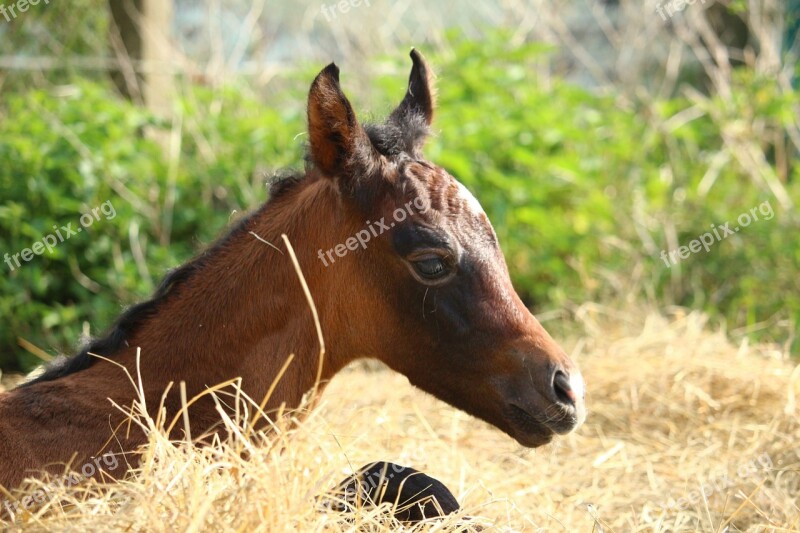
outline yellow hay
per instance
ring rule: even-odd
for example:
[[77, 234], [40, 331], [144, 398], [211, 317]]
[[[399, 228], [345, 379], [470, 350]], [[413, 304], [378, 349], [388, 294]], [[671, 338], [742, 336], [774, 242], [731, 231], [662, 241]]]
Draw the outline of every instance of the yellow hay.
[[[589, 418], [581, 430], [534, 451], [519, 448], [508, 436], [412, 388], [402, 376], [361, 363], [336, 376], [311, 414], [277, 422], [275, 431], [243, 455], [236, 439], [203, 450], [169, 443], [162, 434], [153, 434], [141, 475], [105, 488], [89, 483], [51, 491], [49, 500], [32, 511], [19, 513], [10, 527], [29, 530], [160, 531], [381, 531], [401, 528], [378, 509], [364, 509], [349, 518], [321, 509], [316, 500], [353, 469], [374, 460], [387, 460], [417, 468], [445, 482], [463, 505], [461, 515], [417, 526], [418, 530], [440, 531], [491, 526], [499, 531], [793, 531], [800, 529], [800, 426], [798, 422], [800, 371], [776, 346], [733, 346], [722, 333], [710, 333], [703, 315], [679, 310], [670, 315], [618, 314], [590, 304], [576, 313], [585, 335], [565, 344], [580, 362], [588, 387]], [[34, 482], [26, 491], [31, 493], [46, 482]]]

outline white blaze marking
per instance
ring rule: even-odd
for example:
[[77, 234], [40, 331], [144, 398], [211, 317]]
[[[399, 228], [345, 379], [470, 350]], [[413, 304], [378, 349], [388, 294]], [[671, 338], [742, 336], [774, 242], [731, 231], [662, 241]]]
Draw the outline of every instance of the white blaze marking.
[[484, 210], [481, 205], [479, 201], [475, 197], [463, 184], [456, 180], [456, 182], [459, 188], [460, 196], [465, 199], [470, 210], [474, 212], [474, 214], [485, 214]]
[[585, 382], [579, 370], [576, 368], [570, 372], [569, 385], [572, 390], [577, 397], [575, 402], [576, 408], [576, 414], [577, 420], [573, 431], [582, 425], [586, 419], [587, 413], [585, 402]]
[[576, 369], [570, 373], [569, 383], [570, 387], [579, 400], [585, 398], [585, 383], [580, 372]]

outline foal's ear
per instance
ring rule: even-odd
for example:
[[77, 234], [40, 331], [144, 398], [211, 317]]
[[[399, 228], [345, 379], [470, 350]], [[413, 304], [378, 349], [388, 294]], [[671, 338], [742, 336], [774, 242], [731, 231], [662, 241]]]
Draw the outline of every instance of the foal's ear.
[[435, 89], [433, 81], [433, 74], [425, 59], [417, 49], [411, 49], [410, 56], [413, 63], [409, 78], [407, 91], [403, 100], [396, 110], [392, 113], [392, 117], [400, 117], [404, 115], [417, 115], [423, 117], [427, 126], [432, 123], [435, 105]]
[[407, 144], [406, 149], [410, 152], [417, 152], [423, 145], [428, 133], [428, 128], [432, 122], [435, 108], [435, 89], [433, 81], [433, 74], [425, 59], [419, 51], [412, 49], [410, 55], [413, 63], [409, 78], [407, 91], [404, 98], [400, 104], [389, 117], [388, 121], [406, 132]]
[[364, 129], [359, 125], [352, 107], [342, 91], [339, 82], [339, 68], [332, 62], [314, 80], [310, 88], [307, 110], [311, 160], [326, 175], [354, 179], [373, 168], [378, 158]]

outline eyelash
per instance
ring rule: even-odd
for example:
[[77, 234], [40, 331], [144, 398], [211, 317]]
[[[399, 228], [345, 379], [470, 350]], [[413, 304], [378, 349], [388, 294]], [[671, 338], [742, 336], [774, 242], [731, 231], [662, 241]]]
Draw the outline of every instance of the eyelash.
[[418, 274], [423, 278], [427, 280], [435, 280], [440, 279], [449, 274], [448, 266], [443, 258], [436, 256], [414, 261], [412, 263]]

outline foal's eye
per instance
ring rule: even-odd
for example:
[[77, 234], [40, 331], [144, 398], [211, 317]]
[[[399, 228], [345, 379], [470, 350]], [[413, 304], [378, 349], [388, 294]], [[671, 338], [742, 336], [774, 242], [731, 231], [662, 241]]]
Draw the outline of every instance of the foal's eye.
[[434, 257], [415, 261], [413, 263], [414, 267], [421, 277], [432, 280], [438, 279], [444, 276], [449, 272], [446, 264], [440, 257]]

